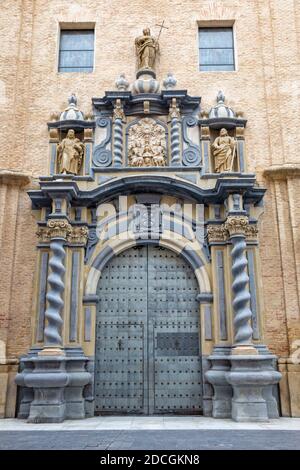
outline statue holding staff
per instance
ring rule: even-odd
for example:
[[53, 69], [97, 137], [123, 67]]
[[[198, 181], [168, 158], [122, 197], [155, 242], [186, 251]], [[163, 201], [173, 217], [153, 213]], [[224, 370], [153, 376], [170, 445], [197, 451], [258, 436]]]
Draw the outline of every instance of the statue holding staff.
[[143, 36], [137, 37], [135, 40], [136, 53], [138, 60], [138, 69], [147, 69], [154, 70], [155, 62], [157, 54], [159, 50], [159, 44], [157, 39], [152, 36], [149, 28], [145, 28], [143, 31]]

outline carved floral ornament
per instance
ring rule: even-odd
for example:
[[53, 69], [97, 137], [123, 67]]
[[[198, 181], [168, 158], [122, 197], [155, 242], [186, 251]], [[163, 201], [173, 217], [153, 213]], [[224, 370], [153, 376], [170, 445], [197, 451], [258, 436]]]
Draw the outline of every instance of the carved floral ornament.
[[144, 118], [129, 128], [128, 135], [128, 154], [129, 166], [137, 167], [166, 166], [166, 139], [164, 127], [151, 118]]
[[246, 237], [247, 240], [256, 240], [258, 233], [258, 228], [256, 224], [249, 224], [248, 217], [244, 216], [229, 216], [224, 224], [220, 225], [208, 225], [207, 230], [208, 237], [209, 243], [216, 242], [221, 242], [226, 241], [229, 237], [234, 236], [240, 235]]
[[74, 227], [65, 220], [55, 219], [48, 220], [47, 227], [39, 227], [37, 234], [40, 242], [45, 243], [50, 243], [51, 239], [58, 238], [64, 238], [68, 243], [75, 244], [85, 245], [87, 241], [88, 237], [88, 228], [85, 226], [78, 226]]

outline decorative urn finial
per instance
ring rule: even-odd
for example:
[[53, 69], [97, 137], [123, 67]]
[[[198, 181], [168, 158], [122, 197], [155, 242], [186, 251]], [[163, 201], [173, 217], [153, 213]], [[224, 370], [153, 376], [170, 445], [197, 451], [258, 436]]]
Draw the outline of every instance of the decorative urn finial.
[[124, 73], [121, 73], [117, 79], [116, 78], [115, 84], [118, 90], [121, 91], [126, 91], [128, 89], [129, 85], [129, 83], [127, 79], [126, 78]]
[[68, 105], [66, 109], [61, 113], [60, 118], [61, 121], [68, 120], [84, 120], [84, 116], [82, 112], [78, 109], [77, 104], [77, 98], [76, 96], [73, 92], [70, 97], [68, 99]]
[[217, 103], [219, 104], [223, 104], [225, 101], [225, 96], [223, 92], [223, 91], [220, 90], [218, 93], [217, 98]]
[[177, 80], [173, 74], [174, 73], [168, 72], [167, 77], [164, 79], [163, 84], [164, 88], [167, 90], [175, 88], [176, 84], [177, 84]]
[[225, 96], [223, 92], [224, 91], [219, 91], [217, 97], [217, 104], [213, 107], [211, 109], [209, 113], [209, 117], [210, 119], [217, 118], [234, 118], [236, 117], [235, 113], [231, 107], [225, 105]]

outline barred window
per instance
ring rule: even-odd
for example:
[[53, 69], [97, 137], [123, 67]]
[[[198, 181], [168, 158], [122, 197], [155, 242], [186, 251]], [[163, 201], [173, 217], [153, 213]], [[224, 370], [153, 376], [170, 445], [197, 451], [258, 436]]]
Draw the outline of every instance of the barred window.
[[61, 30], [60, 39], [59, 57], [58, 72], [93, 72], [94, 54], [94, 30]]
[[200, 71], [231, 71], [235, 70], [234, 52], [233, 27], [218, 27], [202, 28], [199, 28], [199, 63]]

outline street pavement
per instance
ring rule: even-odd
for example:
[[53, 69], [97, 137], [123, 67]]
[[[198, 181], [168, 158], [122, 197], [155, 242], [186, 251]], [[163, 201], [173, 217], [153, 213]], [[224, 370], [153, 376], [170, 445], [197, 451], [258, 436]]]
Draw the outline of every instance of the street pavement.
[[197, 417], [97, 417], [79, 421], [67, 421], [57, 424], [28, 424], [25, 420], [7, 419], [0, 420], [0, 450], [128, 450], [264, 450], [300, 450], [300, 419], [284, 418], [263, 423], [236, 423], [230, 420], [215, 420], [211, 418]]

